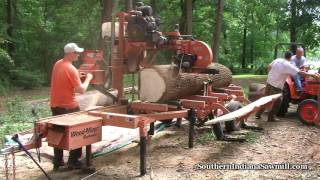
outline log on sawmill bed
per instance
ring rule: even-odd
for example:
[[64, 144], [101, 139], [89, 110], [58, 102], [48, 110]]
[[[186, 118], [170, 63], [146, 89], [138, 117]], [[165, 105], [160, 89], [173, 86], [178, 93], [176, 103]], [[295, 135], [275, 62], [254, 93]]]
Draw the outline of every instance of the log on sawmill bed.
[[197, 94], [203, 89], [205, 81], [212, 80], [213, 82], [213, 87], [216, 88], [226, 87], [231, 84], [232, 80], [232, 74], [230, 70], [226, 67], [222, 65], [217, 63], [212, 63], [207, 69], [215, 70], [215, 74], [197, 73], [180, 73], [170, 65], [158, 65], [151, 68], [147, 68], [143, 69], [140, 73], [140, 98], [142, 101], [157, 102], [163, 102], [168, 100], [185, 98], [191, 95]]

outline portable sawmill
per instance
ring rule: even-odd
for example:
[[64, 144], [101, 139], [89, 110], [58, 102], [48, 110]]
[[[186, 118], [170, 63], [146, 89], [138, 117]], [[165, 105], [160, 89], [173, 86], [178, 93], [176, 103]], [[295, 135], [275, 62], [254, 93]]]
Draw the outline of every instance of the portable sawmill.
[[[154, 122], [159, 121], [170, 121], [176, 118], [178, 123], [186, 119], [189, 123], [189, 134], [188, 147], [193, 148], [194, 132], [195, 126], [206, 125], [213, 125], [213, 129], [221, 134], [216, 134], [219, 139], [224, 137], [220, 128], [219, 124], [225, 122], [225, 127], [233, 130], [245, 119], [261, 107], [270, 106], [280, 95], [268, 96], [251, 103], [245, 98], [242, 88], [231, 84], [232, 78], [232, 73], [227, 67], [214, 62], [212, 51], [206, 43], [195, 39], [190, 35], [181, 35], [177, 27], [171, 32], [159, 32], [160, 19], [152, 16], [152, 8], [148, 6], [140, 6], [135, 10], [128, 12], [119, 12], [113, 17], [113, 21], [103, 24], [102, 32], [107, 45], [106, 52], [87, 50], [83, 53], [83, 60], [78, 72], [94, 74], [94, 78], [91, 82], [92, 86], [114, 100], [114, 104], [96, 109], [40, 119], [35, 125], [33, 141], [23, 145], [25, 149], [37, 148], [41, 147], [41, 139], [46, 138], [50, 147], [56, 147], [66, 150], [70, 150], [86, 146], [86, 154], [87, 165], [91, 166], [91, 144], [101, 141], [101, 132], [102, 126], [114, 126], [134, 129], [139, 127], [140, 141], [140, 172], [143, 176], [146, 172], [146, 155], [147, 141], [154, 133]], [[139, 101], [128, 102], [124, 94], [124, 74], [138, 73], [138, 89]], [[172, 51], [174, 55], [168, 65], [155, 65], [156, 54], [161, 51]], [[247, 105], [242, 108], [230, 110], [227, 106], [232, 100]], [[116, 95], [109, 92], [116, 90]], [[14, 151], [20, 151], [18, 146]]]

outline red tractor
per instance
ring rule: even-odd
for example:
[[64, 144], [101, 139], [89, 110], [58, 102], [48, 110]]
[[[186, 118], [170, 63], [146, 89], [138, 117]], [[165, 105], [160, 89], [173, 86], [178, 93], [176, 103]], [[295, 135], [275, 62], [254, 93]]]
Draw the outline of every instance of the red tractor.
[[[288, 110], [290, 103], [298, 104], [297, 112], [300, 121], [305, 124], [310, 125], [315, 125], [320, 126], [320, 115], [319, 117], [320, 109], [320, 82], [312, 78], [308, 77], [302, 79], [302, 85], [303, 89], [300, 94], [297, 93], [295, 84], [293, 78], [289, 77], [286, 81], [283, 90], [283, 98], [281, 106], [278, 113], [278, 116], [285, 116]], [[309, 61], [309, 67], [304, 70], [316, 73], [320, 73], [320, 67], [318, 63], [318, 65]], [[277, 56], [277, 50], [279, 46], [284, 45], [300, 45], [304, 48], [303, 44], [284, 43], [276, 44], [275, 51], [275, 59]], [[316, 68], [319, 68], [317, 71]]]

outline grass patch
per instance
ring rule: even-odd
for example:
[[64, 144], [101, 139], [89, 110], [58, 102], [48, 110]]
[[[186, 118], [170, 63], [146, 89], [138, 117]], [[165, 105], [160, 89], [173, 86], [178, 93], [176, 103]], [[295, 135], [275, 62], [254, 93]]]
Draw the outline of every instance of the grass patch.
[[256, 132], [251, 132], [251, 131], [247, 133], [246, 133], [244, 138], [245, 138], [247, 142], [252, 144], [256, 142], [260, 136], [260, 134]]
[[246, 98], [247, 96], [248, 98], [249, 92], [249, 87], [247, 86], [243, 87], [242, 88], [244, 92]]
[[216, 137], [213, 132], [204, 132], [206, 133], [202, 133], [200, 137], [196, 139], [196, 143], [202, 144], [203, 145], [207, 143], [208, 141], [212, 141], [216, 139]]
[[253, 79], [258, 79], [267, 78], [267, 75], [262, 75], [248, 74], [243, 74], [239, 75], [233, 75], [232, 77], [235, 79], [244, 79], [248, 78]]
[[134, 76], [131, 75], [133, 74], [125, 74], [124, 77], [123, 81], [124, 85], [124, 87], [132, 87], [132, 85], [133, 81], [136, 86], [138, 83], [138, 73], [134, 73]]
[[33, 128], [33, 122], [37, 120], [37, 118], [46, 117], [50, 116], [51, 112], [49, 108], [46, 104], [38, 105], [37, 104], [36, 111], [38, 117], [34, 117], [32, 114], [30, 105], [27, 105], [27, 104], [23, 102], [22, 98], [18, 96], [17, 96], [13, 98], [9, 98], [5, 103], [6, 108], [6, 112], [1, 113], [0, 116], [0, 138], [3, 139], [5, 135], [9, 135], [17, 132], [21, 132], [25, 130]]

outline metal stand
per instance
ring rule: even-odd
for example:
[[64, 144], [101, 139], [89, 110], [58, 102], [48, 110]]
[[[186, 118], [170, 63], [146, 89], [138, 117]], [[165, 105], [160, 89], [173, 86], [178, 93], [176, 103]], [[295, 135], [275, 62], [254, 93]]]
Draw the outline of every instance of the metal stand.
[[13, 140], [18, 143], [20, 148], [24, 151], [25, 151], [25, 152], [33, 161], [40, 169], [45, 175], [49, 180], [53, 179], [44, 171], [44, 170], [36, 161], [29, 152], [23, 145], [20, 141], [17, 134], [13, 136], [12, 139]]
[[145, 151], [147, 151], [146, 146], [147, 142], [147, 138], [145, 137], [140, 137], [140, 172], [141, 176], [145, 175], [146, 173], [146, 156], [147, 152]]
[[92, 165], [92, 154], [91, 145], [87, 145], [86, 148], [86, 166], [89, 167]]
[[175, 123], [176, 127], [179, 127], [180, 129], [182, 122], [182, 118], [177, 118], [176, 125]]
[[192, 109], [191, 108], [188, 112], [189, 129], [189, 133], [188, 146], [189, 148], [193, 148], [194, 138], [194, 130], [196, 118], [195, 113], [196, 112]]
[[150, 128], [148, 132], [149, 135], [154, 135], [155, 125], [154, 127], [154, 122], [153, 122], [151, 123], [150, 124]]

